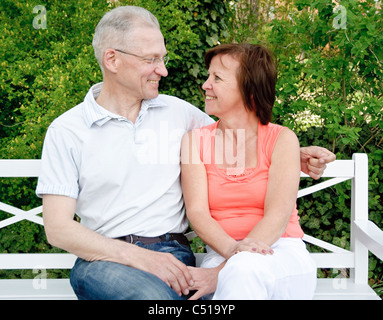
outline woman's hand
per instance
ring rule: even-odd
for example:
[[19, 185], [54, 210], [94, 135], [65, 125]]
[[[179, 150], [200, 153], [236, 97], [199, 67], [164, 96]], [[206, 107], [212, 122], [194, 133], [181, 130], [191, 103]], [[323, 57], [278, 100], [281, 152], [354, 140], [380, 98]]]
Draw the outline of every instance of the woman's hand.
[[237, 242], [232, 248], [230, 254], [229, 252], [230, 257], [240, 252], [245, 251], [262, 254], [263, 255], [272, 254], [274, 253], [270, 246], [258, 240], [251, 238], [246, 238], [242, 240]]

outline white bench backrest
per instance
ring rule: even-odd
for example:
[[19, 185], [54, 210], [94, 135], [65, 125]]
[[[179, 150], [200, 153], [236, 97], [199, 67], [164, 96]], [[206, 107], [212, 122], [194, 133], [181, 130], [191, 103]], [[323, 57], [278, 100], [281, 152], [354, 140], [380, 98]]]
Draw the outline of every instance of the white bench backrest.
[[[335, 162], [328, 164], [323, 176], [325, 178], [331, 178], [307, 188], [299, 191], [298, 198], [307, 195], [343, 182], [352, 179], [351, 190], [351, 198], [352, 200], [350, 213], [351, 229], [350, 239], [351, 245], [350, 250], [346, 250], [307, 235], [304, 236], [304, 240], [309, 243], [316, 245], [331, 253], [314, 253], [312, 254], [319, 268], [351, 268], [351, 277], [357, 283], [366, 283], [368, 272], [368, 250], [356, 239], [355, 221], [368, 221], [368, 159], [366, 154], [354, 154], [352, 160], [336, 160]], [[303, 173], [301, 177], [307, 177]]]
[[[49, 253], [34, 253], [30, 254], [24, 253], [2, 253], [0, 256], [0, 269], [32, 269], [36, 270], [47, 269], [71, 269], [73, 266], [76, 258], [74, 255], [67, 253], [59, 253], [55, 254]], [[37, 178], [40, 172], [41, 160], [35, 160], [29, 159], [25, 160], [17, 159], [8, 160], [0, 159], [0, 177], [10, 178], [25, 177], [33, 177]], [[38, 215], [42, 213], [42, 206], [26, 211], [5, 203], [0, 202], [0, 210], [13, 215], [11, 217], [0, 221], [0, 229], [16, 223], [23, 220], [28, 220], [38, 224], [43, 225], [43, 220], [41, 216]]]
[[[355, 154], [352, 160], [338, 160], [328, 165], [323, 176], [325, 178], [332, 178], [316, 184], [310, 187], [299, 191], [298, 197], [302, 197], [347, 180], [352, 179], [352, 197], [351, 220], [368, 220], [368, 160], [366, 154]], [[365, 282], [367, 278], [368, 266], [368, 251], [360, 244], [355, 240], [353, 224], [351, 222], [351, 250], [349, 251], [344, 249], [314, 238], [306, 234], [304, 240], [332, 252], [330, 253], [316, 253], [312, 254], [319, 267], [328, 268], [351, 268], [353, 277], [358, 281]], [[76, 258], [74, 255], [65, 253], [59, 254], [40, 253], [38, 254], [0, 254], [0, 269], [67, 269], [72, 267]], [[40, 169], [40, 160], [0, 160], [0, 177], [37, 177]], [[41, 225], [43, 225], [43, 221], [39, 215], [42, 211], [42, 206], [28, 211], [25, 211], [7, 204], [0, 202], [0, 210], [10, 213], [12, 216], [0, 222], [0, 229], [25, 219]], [[303, 178], [308, 176], [302, 173]]]

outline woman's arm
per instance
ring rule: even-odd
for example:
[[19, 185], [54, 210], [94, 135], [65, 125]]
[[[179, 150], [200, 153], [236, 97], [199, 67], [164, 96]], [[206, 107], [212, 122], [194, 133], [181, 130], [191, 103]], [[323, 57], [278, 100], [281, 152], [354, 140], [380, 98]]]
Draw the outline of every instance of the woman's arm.
[[300, 164], [300, 149], [298, 140], [294, 132], [288, 129], [283, 129], [279, 136], [273, 151], [269, 173], [268, 184], [264, 209], [264, 217], [253, 229], [249, 234], [248, 238], [254, 239], [262, 242], [270, 246], [278, 240], [283, 235], [285, 231], [292, 213], [295, 207], [299, 185], [301, 167]]
[[194, 133], [191, 131], [183, 137], [181, 149], [181, 178], [183, 194], [186, 207], [186, 214], [194, 230], [201, 238], [208, 245], [215, 251], [226, 258], [231, 257], [231, 248], [236, 245], [236, 241], [227, 234], [218, 223], [211, 217], [208, 202], [208, 190], [206, 169], [200, 158]]

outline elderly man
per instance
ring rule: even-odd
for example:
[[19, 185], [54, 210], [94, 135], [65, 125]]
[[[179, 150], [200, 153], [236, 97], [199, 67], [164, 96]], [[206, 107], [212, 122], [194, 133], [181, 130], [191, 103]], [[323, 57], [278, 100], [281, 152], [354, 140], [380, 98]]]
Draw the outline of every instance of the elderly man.
[[[213, 120], [204, 113], [183, 100], [158, 93], [159, 81], [168, 75], [166, 64], [168, 60], [163, 36], [156, 18], [146, 10], [138, 7], [128, 6], [115, 8], [103, 16], [96, 29], [93, 42], [96, 57], [103, 72], [103, 82], [92, 87], [83, 102], [60, 116], [50, 125], [45, 138], [42, 157], [42, 172], [39, 178], [36, 194], [43, 198], [43, 213], [46, 233], [49, 243], [79, 256], [71, 273], [71, 283], [79, 299], [184, 299], [189, 293], [193, 280], [186, 265], [194, 265], [194, 256], [183, 233], [188, 225], [185, 215], [180, 180], [180, 145], [183, 134], [189, 130], [210, 124]], [[308, 147], [301, 150], [302, 169], [316, 177], [320, 176], [327, 162], [334, 160], [335, 156], [324, 148]], [[76, 213], [82, 219], [80, 224], [74, 218]]]

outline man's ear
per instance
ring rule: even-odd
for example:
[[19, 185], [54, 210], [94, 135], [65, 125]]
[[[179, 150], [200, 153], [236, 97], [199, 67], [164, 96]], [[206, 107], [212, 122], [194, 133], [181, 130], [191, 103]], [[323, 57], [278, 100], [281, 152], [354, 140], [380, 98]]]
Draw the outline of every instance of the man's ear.
[[103, 55], [103, 64], [104, 70], [108, 70], [110, 72], [115, 73], [117, 72], [119, 59], [115, 50], [113, 49], [106, 49]]

